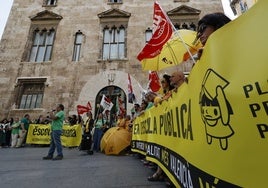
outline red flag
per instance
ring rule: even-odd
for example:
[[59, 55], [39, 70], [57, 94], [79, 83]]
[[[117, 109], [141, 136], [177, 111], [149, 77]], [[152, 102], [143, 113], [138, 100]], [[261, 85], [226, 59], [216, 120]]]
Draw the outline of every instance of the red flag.
[[154, 4], [154, 18], [153, 18], [155, 29], [154, 27], [154, 32], [151, 39], [150, 40], [145, 46], [142, 50], [138, 55], [137, 57], [139, 61], [141, 61], [146, 58], [152, 58], [158, 55], [159, 55], [160, 52], [163, 46], [170, 38], [173, 32], [172, 28], [172, 24], [160, 6], [156, 1]]
[[77, 106], [77, 111], [78, 115], [80, 115], [84, 113], [89, 111], [89, 110], [86, 106], [78, 105]]
[[128, 73], [128, 102], [131, 103], [135, 102], [136, 100], [135, 95], [134, 95], [131, 81], [130, 75]]
[[160, 87], [161, 89], [160, 81], [158, 75], [156, 71], [151, 71], [149, 74], [149, 87], [151, 90], [151, 91], [155, 92], [159, 91]]
[[78, 115], [80, 115], [84, 113], [92, 110], [92, 108], [90, 103], [88, 100], [87, 106], [77, 105], [77, 111]]

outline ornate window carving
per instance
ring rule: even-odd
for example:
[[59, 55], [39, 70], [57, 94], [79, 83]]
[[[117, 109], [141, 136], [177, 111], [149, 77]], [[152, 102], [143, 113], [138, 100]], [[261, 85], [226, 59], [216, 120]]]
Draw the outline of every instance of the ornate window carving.
[[185, 5], [181, 5], [181, 6], [167, 12], [167, 13], [170, 18], [176, 29], [187, 29], [196, 30], [196, 26], [198, 22], [199, 18], [199, 14], [202, 12], [199, 10]]
[[48, 30], [45, 28], [41, 30], [37, 29], [34, 31], [34, 35], [33, 44], [31, 50], [29, 62], [44, 62], [49, 61], [51, 60], [51, 56], [53, 44], [54, 42], [55, 30], [52, 28]]
[[102, 46], [102, 50], [100, 54], [100, 58], [103, 60], [125, 60], [127, 56], [127, 30], [129, 18], [131, 14], [127, 12], [114, 8], [98, 14], [98, 18], [99, 16], [103, 35], [99, 38], [101, 38]]
[[44, 62], [51, 61], [54, 43], [54, 41], [58, 24], [62, 18], [63, 17], [59, 15], [47, 10], [40, 12], [30, 18], [31, 20], [31, 25], [29, 33], [28, 40], [25, 47], [25, 50], [22, 57], [22, 61], [35, 62]]
[[110, 28], [107, 26], [104, 28], [103, 33], [103, 55], [102, 53], [103, 60], [112, 59], [124, 59], [125, 57], [125, 29], [122, 25], [119, 27], [114, 26]]

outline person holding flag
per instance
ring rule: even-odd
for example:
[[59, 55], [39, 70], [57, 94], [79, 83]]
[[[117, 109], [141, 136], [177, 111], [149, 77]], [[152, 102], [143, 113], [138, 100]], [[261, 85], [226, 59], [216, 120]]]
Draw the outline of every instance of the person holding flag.
[[101, 113], [99, 113], [97, 118], [94, 124], [93, 142], [93, 150], [97, 152], [98, 152], [100, 151], [100, 147], [101, 139], [103, 135], [103, 128], [105, 128], [105, 123], [103, 118], [103, 114]]
[[103, 110], [102, 114], [103, 113], [104, 115], [107, 110], [111, 111], [112, 108], [114, 104], [112, 103], [111, 99], [107, 97], [104, 95], [103, 94], [100, 104], [104, 110]]
[[133, 92], [133, 90], [131, 80], [129, 72], [128, 74], [128, 102], [134, 104], [132, 103], [136, 103], [136, 98]]

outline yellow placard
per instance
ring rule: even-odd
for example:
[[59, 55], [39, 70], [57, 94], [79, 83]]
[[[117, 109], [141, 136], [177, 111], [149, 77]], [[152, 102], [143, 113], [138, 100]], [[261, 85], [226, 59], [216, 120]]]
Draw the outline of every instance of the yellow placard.
[[[36, 124], [30, 124], [28, 131], [26, 142], [26, 143], [31, 144], [46, 144], [44, 145], [50, 144], [50, 139], [51, 127], [50, 125]], [[62, 145], [68, 147], [72, 147], [79, 146], [81, 142], [82, 136], [82, 130], [81, 125], [74, 125], [72, 126], [68, 125], [64, 125], [61, 137]]]

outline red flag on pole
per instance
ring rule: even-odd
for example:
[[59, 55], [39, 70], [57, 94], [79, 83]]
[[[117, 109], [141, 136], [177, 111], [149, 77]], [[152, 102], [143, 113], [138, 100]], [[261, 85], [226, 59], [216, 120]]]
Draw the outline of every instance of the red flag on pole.
[[137, 58], [140, 62], [141, 61], [146, 58], [152, 58], [158, 55], [159, 55], [160, 52], [164, 44], [169, 40], [173, 33], [172, 24], [169, 20], [165, 13], [157, 2], [155, 2], [154, 5], [154, 14], [153, 18], [154, 28], [154, 32], [151, 39], [150, 40], [138, 55]]
[[92, 108], [90, 103], [88, 100], [87, 106], [77, 105], [77, 111], [78, 115], [80, 115], [84, 113], [92, 110]]
[[159, 91], [160, 87], [161, 89], [160, 81], [158, 75], [156, 71], [151, 71], [149, 74], [149, 87], [151, 90], [151, 91], [155, 92]]
[[128, 102], [131, 103], [136, 102], [136, 100], [135, 95], [134, 95], [131, 81], [130, 74], [128, 74]]

